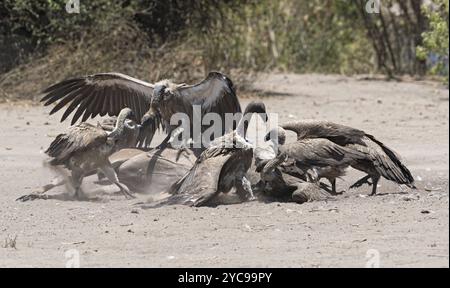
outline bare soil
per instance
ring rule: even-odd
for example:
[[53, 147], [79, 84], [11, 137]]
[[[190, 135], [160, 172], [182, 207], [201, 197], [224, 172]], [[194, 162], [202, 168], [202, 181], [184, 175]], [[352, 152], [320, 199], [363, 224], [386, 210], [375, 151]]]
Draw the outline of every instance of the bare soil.
[[[71, 256], [65, 252], [75, 250], [80, 252], [80, 266], [85, 267], [178, 267], [183, 266], [206, 267], [236, 266], [244, 267], [363, 267], [378, 256], [381, 267], [449, 267], [449, 91], [435, 83], [395, 82], [368, 80], [338, 76], [277, 74], [261, 76], [255, 84], [270, 112], [280, 113], [280, 122], [305, 118], [325, 119], [353, 126], [371, 133], [397, 151], [403, 158], [417, 180], [417, 191], [404, 188], [386, 180], [380, 181], [379, 196], [367, 197], [371, 189], [367, 186], [348, 191], [348, 186], [362, 174], [352, 169], [338, 184], [338, 188], [347, 190], [337, 201], [308, 203], [300, 205], [293, 203], [269, 203], [255, 202], [206, 208], [195, 208], [176, 206], [142, 210], [135, 203], [146, 199], [147, 195], [138, 195], [138, 199], [126, 200], [112, 188], [99, 188], [87, 182], [93, 199], [89, 201], [72, 201], [63, 186], [50, 192], [63, 197], [51, 200], [39, 200], [22, 203], [14, 200], [49, 182], [54, 175], [42, 165], [43, 151], [55, 136], [66, 129], [68, 123], [59, 123], [60, 114], [48, 116], [50, 108], [23, 103], [0, 104], [0, 267], [64, 267]], [[253, 99], [243, 98], [244, 105]]]

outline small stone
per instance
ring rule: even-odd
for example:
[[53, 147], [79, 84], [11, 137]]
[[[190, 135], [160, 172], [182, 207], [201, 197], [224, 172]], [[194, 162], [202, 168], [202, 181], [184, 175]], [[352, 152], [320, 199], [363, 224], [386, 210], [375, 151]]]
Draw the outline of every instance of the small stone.
[[433, 211], [429, 210], [422, 210], [421, 213], [424, 214], [428, 214], [435, 213]]
[[410, 201], [419, 200], [420, 197], [417, 195], [410, 195], [402, 197], [402, 200], [406, 201]]

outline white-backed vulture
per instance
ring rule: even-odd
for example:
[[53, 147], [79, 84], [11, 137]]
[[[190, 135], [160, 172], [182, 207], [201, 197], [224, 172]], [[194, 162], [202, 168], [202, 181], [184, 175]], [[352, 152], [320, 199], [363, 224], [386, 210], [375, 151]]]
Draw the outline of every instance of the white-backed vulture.
[[[172, 184], [186, 174], [196, 161], [196, 159], [192, 151], [184, 151], [170, 148], [161, 150], [157, 149], [146, 151], [135, 148], [127, 148], [116, 152], [109, 157], [109, 161], [116, 172], [119, 182], [127, 186], [131, 191], [141, 193], [147, 193], [160, 192], [169, 189]], [[25, 201], [39, 199], [51, 199], [52, 196], [43, 195], [44, 193], [58, 186], [67, 184], [68, 177], [60, 177], [66, 174], [66, 170], [54, 169], [58, 174], [62, 174], [50, 183], [41, 187], [40, 189], [32, 194], [25, 195], [17, 199], [19, 201]], [[95, 174], [96, 170], [92, 170], [84, 176], [90, 176]], [[111, 184], [111, 182], [100, 181], [100, 183]], [[52, 169], [57, 167], [51, 166]]]
[[[90, 117], [109, 115], [118, 115], [121, 109], [127, 107], [131, 109], [144, 126], [139, 136], [139, 146], [149, 146], [156, 129], [162, 125], [170, 133], [174, 127], [170, 125], [170, 117], [175, 113], [184, 113], [189, 115], [191, 123], [193, 123], [193, 105], [199, 105], [203, 115], [210, 112], [218, 113], [221, 117], [226, 113], [238, 113], [242, 111], [231, 80], [223, 74], [216, 72], [210, 72], [206, 78], [198, 84], [192, 85], [182, 84], [178, 85], [166, 80], [153, 84], [119, 73], [101, 73], [65, 80], [49, 87], [43, 91], [44, 95], [41, 100], [46, 106], [53, 103], [57, 103], [50, 113], [51, 115], [68, 105], [61, 119], [63, 122], [73, 111], [72, 125], [79, 119], [84, 122]], [[163, 141], [167, 142], [168, 138]]]
[[[305, 178], [309, 182], [317, 182], [322, 178], [327, 178], [332, 185], [332, 194], [337, 194], [336, 187], [336, 178], [344, 175], [347, 167], [356, 159], [362, 157], [359, 152], [343, 147], [327, 139], [321, 138], [303, 138], [291, 143], [285, 144], [286, 138], [286, 131], [281, 127], [277, 127], [276, 131], [272, 131], [267, 134], [265, 138], [266, 141], [270, 140], [275, 142], [275, 145], [279, 145], [277, 159], [282, 162], [292, 161], [296, 164], [289, 163], [289, 170], [284, 172], [300, 178]], [[276, 138], [271, 138], [276, 135]]]
[[[307, 120], [291, 122], [282, 125], [283, 129], [294, 131], [297, 135], [297, 140], [312, 139], [326, 139], [336, 144], [364, 156], [355, 158], [351, 165], [355, 169], [362, 171], [368, 174], [368, 175], [359, 180], [350, 187], [352, 188], [360, 186], [365, 183], [373, 185], [371, 195], [375, 195], [378, 182], [381, 176], [399, 184], [404, 184], [411, 188], [415, 188], [414, 183], [414, 179], [411, 173], [408, 169], [402, 162], [399, 156], [391, 149], [378, 140], [373, 136], [362, 131], [351, 127], [326, 121]], [[372, 178], [372, 182], [367, 181]]]
[[83, 122], [69, 128], [67, 133], [59, 134], [53, 141], [45, 152], [51, 157], [49, 164], [53, 166], [63, 165], [71, 171], [71, 181], [75, 191], [75, 198], [82, 198], [81, 184], [86, 174], [99, 168], [109, 180], [117, 186], [126, 197], [133, 197], [130, 193], [129, 189], [119, 181], [115, 172], [108, 158], [115, 150], [115, 146], [124, 134], [126, 125], [128, 125], [126, 120], [133, 116], [132, 109], [125, 108], [120, 111], [114, 130], [110, 132], [103, 130], [100, 125], [96, 126]]
[[246, 108], [244, 115], [239, 122], [236, 129], [212, 141], [207, 149], [203, 151], [189, 172], [184, 175], [181, 179], [174, 183], [167, 192], [173, 195], [166, 199], [156, 203], [152, 203], [147, 207], [157, 207], [169, 204], [181, 204], [191, 206], [202, 206], [209, 205], [212, 199], [220, 193], [227, 193], [234, 187], [238, 196], [243, 200], [254, 199], [250, 183], [245, 176], [247, 171], [250, 167], [253, 159], [253, 145], [248, 142], [245, 138], [245, 134], [247, 130], [247, 126], [252, 114], [258, 113], [264, 121], [268, 121], [264, 104], [260, 102], [252, 102]]

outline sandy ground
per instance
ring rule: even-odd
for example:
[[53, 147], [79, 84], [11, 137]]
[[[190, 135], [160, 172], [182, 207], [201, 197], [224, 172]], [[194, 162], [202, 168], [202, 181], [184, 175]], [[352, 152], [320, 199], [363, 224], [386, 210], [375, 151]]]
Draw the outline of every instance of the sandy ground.
[[[58, 124], [60, 114], [48, 117], [49, 107], [0, 104], [0, 267], [63, 267], [79, 253], [80, 265], [84, 267], [112, 266], [153, 267], [193, 266], [198, 267], [236, 266], [243, 267], [363, 267], [378, 260], [381, 267], [449, 267], [449, 173], [448, 169], [449, 151], [449, 92], [435, 84], [374, 81], [336, 76], [302, 75], [266, 75], [256, 83], [254, 87], [277, 95], [263, 98], [270, 112], [280, 113], [280, 121], [308, 118], [327, 119], [366, 130], [400, 153], [417, 179], [418, 190], [412, 191], [382, 179], [379, 189], [380, 196], [366, 197], [370, 190], [367, 186], [356, 190], [349, 190], [335, 202], [316, 202], [300, 205], [292, 203], [266, 203], [256, 202], [207, 208], [193, 208], [177, 206], [146, 210], [137, 209], [133, 204], [147, 198], [141, 194], [137, 200], [126, 200], [111, 190], [98, 194], [97, 201], [38, 200], [24, 203], [16, 202], [17, 197], [31, 192], [51, 179], [53, 174], [42, 167], [42, 149], [46, 148], [54, 136], [65, 129], [68, 123]], [[338, 182], [338, 188], [345, 189], [362, 174], [351, 169], [345, 179]], [[15, 249], [5, 244], [10, 238], [16, 238]], [[63, 188], [57, 188], [51, 194], [66, 193]], [[243, 99], [244, 106], [251, 99]]]

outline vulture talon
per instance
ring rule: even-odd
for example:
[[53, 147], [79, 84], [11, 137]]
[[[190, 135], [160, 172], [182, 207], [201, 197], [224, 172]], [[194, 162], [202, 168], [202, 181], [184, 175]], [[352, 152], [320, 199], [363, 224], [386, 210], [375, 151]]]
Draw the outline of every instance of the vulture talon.
[[372, 177], [368, 175], [360, 179], [350, 186], [350, 189], [354, 189], [362, 186], [362, 185], [366, 184], [370, 186], [372, 185], [372, 182], [369, 181], [371, 178]]
[[48, 195], [44, 195], [36, 193], [34, 193], [30, 194], [24, 195], [16, 199], [16, 201], [23, 202], [32, 201], [38, 199], [47, 200], [49, 198]]

